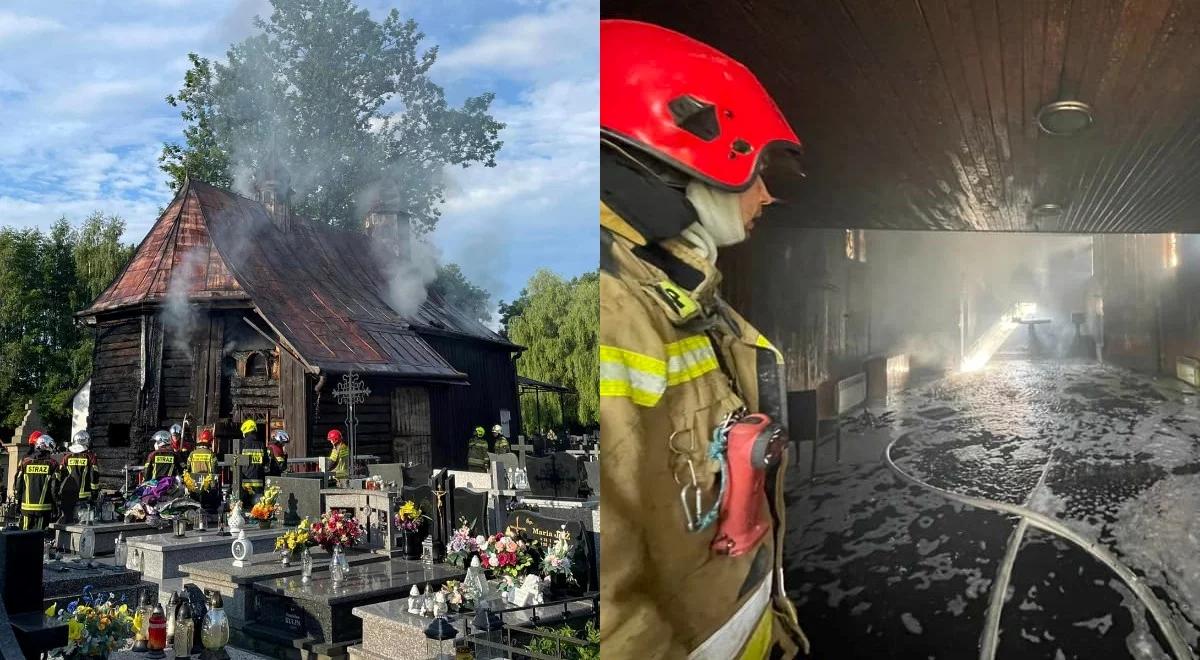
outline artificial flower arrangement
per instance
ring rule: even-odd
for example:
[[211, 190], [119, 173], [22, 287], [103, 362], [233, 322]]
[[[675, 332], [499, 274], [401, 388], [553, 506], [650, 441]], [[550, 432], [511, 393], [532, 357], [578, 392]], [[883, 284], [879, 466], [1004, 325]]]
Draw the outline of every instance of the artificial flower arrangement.
[[314, 545], [310, 532], [310, 521], [306, 518], [301, 520], [297, 527], [293, 530], [287, 531], [276, 539], [275, 546], [276, 551], [293, 555], [301, 553], [307, 547]]
[[263, 521], [273, 519], [281, 508], [276, 502], [280, 489], [278, 486], [269, 486], [265, 490], [260, 500], [254, 504], [249, 514], [252, 519]]
[[446, 546], [446, 562], [454, 565], [465, 566], [469, 563], [471, 557], [478, 554], [480, 542], [485, 538], [481, 536], [477, 537], [472, 535], [470, 525], [465, 518], [460, 518], [460, 526], [453, 534]]
[[479, 544], [478, 552], [481, 566], [486, 569], [492, 569], [501, 575], [517, 579], [533, 562], [528, 543], [509, 527], [503, 532], [484, 538]]
[[195, 477], [189, 470], [182, 475], [182, 481], [187, 491], [191, 493], [211, 491], [216, 485], [216, 479], [214, 473], [205, 473], [198, 482]]
[[124, 518], [126, 522], [146, 522], [153, 525], [159, 525], [191, 510], [200, 508], [200, 504], [190, 497], [182, 479], [167, 476], [156, 480], [149, 480], [137, 486], [127, 499], [124, 508]]
[[318, 522], [312, 523], [310, 530], [311, 543], [318, 545], [330, 552], [336, 546], [344, 548], [352, 547], [360, 542], [364, 535], [364, 530], [357, 520], [353, 516], [348, 516], [337, 510], [333, 510], [322, 515]]
[[564, 576], [569, 583], [576, 584], [576, 579], [572, 569], [573, 565], [572, 559], [574, 546], [568, 542], [564, 524], [561, 531], [555, 535], [557, 540], [545, 550], [541, 566], [543, 575], [548, 578], [554, 575]]
[[445, 594], [446, 601], [449, 607], [453, 611], [473, 605], [474, 599], [463, 582], [455, 580], [449, 580], [443, 584], [441, 591]]
[[68, 631], [67, 645], [59, 649], [64, 660], [73, 660], [96, 656], [106, 656], [121, 646], [133, 636], [139, 622], [135, 621], [134, 612], [125, 604], [114, 603], [115, 594], [111, 593], [93, 595], [91, 585], [85, 585], [81, 598], [71, 602], [62, 611], [57, 611], [57, 606], [53, 605], [46, 611], [46, 615], [67, 623]]
[[413, 501], [405, 501], [399, 508], [395, 516], [395, 523], [398, 529], [405, 533], [414, 534], [420, 532], [423, 525], [423, 520], [429, 519]]

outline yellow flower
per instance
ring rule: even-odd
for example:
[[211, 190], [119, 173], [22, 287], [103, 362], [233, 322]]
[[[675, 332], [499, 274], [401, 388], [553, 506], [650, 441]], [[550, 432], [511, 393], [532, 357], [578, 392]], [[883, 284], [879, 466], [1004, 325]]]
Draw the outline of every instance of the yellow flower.
[[54, 617], [56, 613], [57, 609], [57, 604], [53, 603], [50, 607], [45, 610], [45, 615], [48, 617]]
[[79, 622], [74, 619], [68, 620], [68, 637], [69, 641], [74, 641], [82, 639], [85, 627], [83, 623]]

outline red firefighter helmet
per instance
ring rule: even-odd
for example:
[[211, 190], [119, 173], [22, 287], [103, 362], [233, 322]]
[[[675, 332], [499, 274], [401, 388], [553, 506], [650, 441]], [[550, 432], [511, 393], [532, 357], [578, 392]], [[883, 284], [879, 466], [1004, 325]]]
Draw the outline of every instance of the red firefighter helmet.
[[327, 434], [327, 439], [332, 443], [336, 444], [342, 442], [343, 437], [341, 432], [337, 429], [331, 429]]
[[29, 435], [28, 443], [31, 447], [35, 446], [37, 441], [43, 434], [40, 430], [35, 430]]
[[198, 443], [203, 445], [207, 445], [212, 443], [213, 436], [211, 430], [207, 429], [203, 429], [200, 433], [198, 439]]
[[601, 77], [600, 114], [601, 133], [607, 138], [640, 148], [693, 177], [725, 190], [738, 191], [748, 189], [764, 164], [762, 154], [770, 148], [782, 147], [799, 155], [802, 144], [765, 88], [744, 65], [706, 44], [660, 26], [629, 20], [600, 20], [600, 73]]

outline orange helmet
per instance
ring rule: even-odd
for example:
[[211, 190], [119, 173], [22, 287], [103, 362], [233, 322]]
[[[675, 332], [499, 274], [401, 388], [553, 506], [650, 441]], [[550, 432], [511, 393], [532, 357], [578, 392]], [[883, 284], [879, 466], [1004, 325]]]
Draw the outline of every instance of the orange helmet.
[[207, 429], [203, 429], [200, 433], [198, 439], [198, 443], [204, 445], [212, 443], [213, 435], [211, 430]]
[[327, 439], [332, 443], [336, 444], [342, 442], [343, 438], [342, 433], [337, 429], [331, 429], [327, 434]]
[[782, 147], [800, 154], [802, 144], [765, 88], [745, 66], [710, 46], [663, 27], [630, 20], [600, 20], [600, 124], [603, 137], [640, 149], [693, 177], [723, 190], [740, 191], [751, 186], [763, 165], [762, 154], [770, 147]]

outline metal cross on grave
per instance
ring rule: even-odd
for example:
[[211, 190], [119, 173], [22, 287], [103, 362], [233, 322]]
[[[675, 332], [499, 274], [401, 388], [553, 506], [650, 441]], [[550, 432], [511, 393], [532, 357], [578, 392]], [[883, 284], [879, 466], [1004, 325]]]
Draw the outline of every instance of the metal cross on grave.
[[518, 456], [518, 466], [523, 469], [526, 468], [526, 453], [534, 449], [533, 445], [526, 444], [524, 436], [518, 436], [518, 443], [510, 444], [510, 450], [517, 452]]
[[356, 415], [356, 405], [365, 402], [371, 391], [356, 373], [352, 371], [345, 374], [332, 393], [337, 403], [346, 407], [346, 418], [347, 440], [349, 452], [349, 459], [348, 474], [352, 479], [356, 474], [356, 458], [357, 454], [356, 437], [356, 428], [358, 424], [358, 419]]

